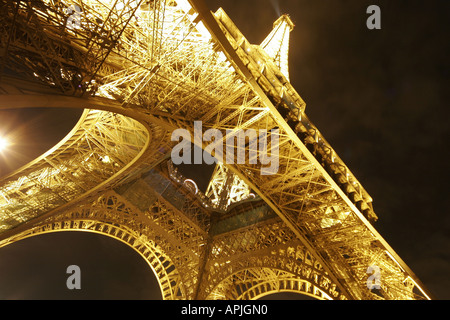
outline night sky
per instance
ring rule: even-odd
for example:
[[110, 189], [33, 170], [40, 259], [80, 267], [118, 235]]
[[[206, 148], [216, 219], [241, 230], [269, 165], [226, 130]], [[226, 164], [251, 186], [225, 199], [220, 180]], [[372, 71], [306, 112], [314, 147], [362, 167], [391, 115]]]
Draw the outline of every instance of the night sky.
[[[280, 14], [288, 13], [296, 26], [291, 34], [290, 53], [290, 70], [291, 82], [307, 104], [306, 113], [368, 192], [374, 198], [374, 209], [379, 218], [375, 227], [437, 299], [450, 299], [450, 236], [448, 150], [449, 127], [448, 123], [449, 79], [449, 35], [450, 0], [426, 1], [298, 0], [284, 1], [268, 0], [222, 1], [206, 0], [207, 5], [214, 11], [221, 5], [251, 43], [258, 44], [263, 40]], [[116, 240], [88, 233], [64, 232], [31, 238], [0, 249], [0, 299], [161, 299], [153, 274], [139, 254]], [[16, 135], [16, 143], [0, 156], [0, 172], [2, 176], [50, 148], [73, 127], [81, 111], [64, 109], [12, 112], [0, 111], [0, 135]], [[80, 265], [82, 290], [66, 289], [66, 267], [72, 264]], [[368, 30], [366, 26], [366, 8], [373, 3], [381, 8], [381, 30]]]

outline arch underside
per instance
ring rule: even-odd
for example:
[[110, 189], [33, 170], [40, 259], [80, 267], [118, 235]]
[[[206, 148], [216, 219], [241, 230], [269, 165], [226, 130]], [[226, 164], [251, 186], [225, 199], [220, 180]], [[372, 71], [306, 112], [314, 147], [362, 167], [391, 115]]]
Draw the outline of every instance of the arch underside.
[[[208, 256], [207, 266], [202, 272], [201, 265], [207, 241], [204, 235], [192, 235], [195, 231], [189, 231], [187, 223], [181, 227], [182, 223], [174, 217], [181, 214], [162, 199], [157, 200], [146, 212], [142, 212], [117, 193], [112, 191], [103, 195], [92, 203], [83, 205], [71, 211], [56, 215], [38, 223], [25, 231], [2, 241], [0, 246], [4, 246], [29, 237], [52, 232], [75, 231], [93, 232], [114, 238], [128, 245], [142, 256], [156, 276], [164, 300], [207, 299], [225, 299], [236, 300], [257, 299], [272, 293], [285, 292], [294, 292], [320, 299], [342, 298], [335, 290], [336, 286], [326, 281], [320, 267], [298, 242], [291, 243], [275, 252], [269, 250], [264, 256], [259, 250], [246, 256], [244, 265], [240, 256], [230, 257], [232, 263], [228, 260], [223, 263], [213, 257], [214, 249]], [[183, 230], [184, 241], [170, 229], [175, 223]], [[201, 271], [207, 285], [201, 285]], [[212, 267], [218, 272], [207, 271]], [[164, 221], [168, 215], [173, 217]], [[221, 241], [219, 236], [215, 241]], [[185, 235], [191, 234], [190, 238]]]
[[158, 280], [163, 300], [185, 299], [186, 298], [183, 286], [179, 272], [172, 261], [161, 246], [154, 241], [159, 235], [154, 231], [150, 236], [148, 232], [143, 232], [134, 226], [138, 221], [132, 221], [132, 215], [131, 208], [127, 207], [119, 200], [117, 195], [110, 194], [100, 198], [91, 207], [85, 206], [71, 212], [57, 215], [43, 221], [23, 232], [3, 241], [0, 245], [4, 246], [23, 239], [51, 232], [78, 231], [92, 232], [111, 237], [128, 245], [142, 256], [149, 266]]
[[[176, 300], [195, 299], [186, 295], [186, 291], [180, 271], [171, 259], [171, 255], [167, 253], [154, 241], [145, 235], [138, 234], [127, 226], [104, 221], [83, 218], [75, 219], [76, 215], [71, 214], [58, 217], [50, 223], [42, 224], [14, 237], [7, 242], [11, 243], [16, 242], [27, 238], [53, 232], [75, 231], [92, 232], [113, 238], [126, 244], [140, 254], [150, 267], [158, 281], [163, 300]], [[334, 299], [322, 289], [310, 281], [301, 278], [300, 276], [284, 270], [267, 267], [251, 267], [236, 272], [219, 282], [215, 289], [205, 299], [210, 300], [254, 300], [262, 298], [267, 295], [286, 292], [295, 293], [305, 295], [321, 300], [329, 300]]]
[[262, 298], [267, 295], [286, 292], [296, 293], [312, 297], [321, 300], [331, 300], [332, 298], [321, 289], [312, 283], [284, 270], [260, 267], [258, 267], [246, 269], [236, 272], [222, 281], [208, 297], [207, 299], [245, 300], [254, 300]]
[[98, 190], [112, 182], [134, 164], [146, 150], [151, 138], [153, 143], [162, 138], [162, 133], [156, 130], [150, 133], [144, 126], [131, 118], [105, 111], [91, 110], [86, 110], [77, 125], [62, 142], [34, 161], [3, 179], [0, 189], [1, 194], [0, 203], [2, 214], [0, 218], [0, 232], [6, 232], [27, 222], [84, 197], [95, 190]]
[[202, 288], [202, 299], [256, 299], [272, 293], [283, 292], [294, 292], [311, 296], [317, 299], [348, 299], [338, 286], [326, 272], [321, 264], [282, 222], [279, 218], [273, 218], [246, 228], [242, 228], [213, 238], [209, 258], [205, 268], [204, 282]]

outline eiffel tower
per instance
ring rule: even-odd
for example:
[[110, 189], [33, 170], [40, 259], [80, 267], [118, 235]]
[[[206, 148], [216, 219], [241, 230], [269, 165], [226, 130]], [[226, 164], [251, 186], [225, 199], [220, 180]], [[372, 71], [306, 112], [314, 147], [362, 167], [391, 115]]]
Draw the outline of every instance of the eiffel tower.
[[[102, 234], [125, 242], [146, 260], [158, 279], [163, 299], [256, 299], [275, 292], [294, 292], [322, 299], [430, 299], [430, 295], [417, 277], [374, 228], [377, 218], [369, 195], [306, 115], [305, 103], [290, 83], [288, 65], [289, 32], [295, 27], [287, 14], [275, 21], [272, 31], [260, 45], [251, 44], [222, 9], [212, 12], [200, 0], [99, 0], [67, 1], [50, 0], [20, 1], [2, 0], [0, 9], [1, 49], [0, 108], [65, 107], [85, 109], [79, 121], [66, 137], [48, 152], [0, 181], [0, 247], [26, 238], [50, 232], [82, 230]], [[172, 131], [182, 128], [194, 136], [194, 121], [201, 121], [203, 131], [214, 129], [223, 133], [223, 143], [244, 130], [277, 130], [278, 143], [268, 144], [278, 162], [278, 172], [262, 175], [263, 163], [250, 161], [250, 142], [240, 149], [235, 146], [233, 155], [244, 150], [246, 162], [217, 162], [206, 191], [199, 190], [195, 179], [187, 179], [172, 161], [171, 152], [178, 142], [172, 139]], [[195, 146], [207, 151], [205, 141], [194, 140]]]

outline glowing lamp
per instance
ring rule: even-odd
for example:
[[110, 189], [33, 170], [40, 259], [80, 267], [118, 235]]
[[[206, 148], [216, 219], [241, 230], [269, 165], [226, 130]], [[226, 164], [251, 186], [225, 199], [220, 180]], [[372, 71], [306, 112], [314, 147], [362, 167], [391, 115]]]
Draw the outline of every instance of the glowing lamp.
[[0, 152], [6, 149], [9, 144], [7, 140], [8, 139], [6, 139], [2, 137], [0, 137]]

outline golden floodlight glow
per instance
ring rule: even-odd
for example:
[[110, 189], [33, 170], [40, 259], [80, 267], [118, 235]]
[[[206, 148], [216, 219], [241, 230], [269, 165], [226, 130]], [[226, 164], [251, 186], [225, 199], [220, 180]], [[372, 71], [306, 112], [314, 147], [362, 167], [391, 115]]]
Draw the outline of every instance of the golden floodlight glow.
[[8, 140], [6, 138], [0, 137], [0, 152], [1, 152], [7, 148], [9, 144]]

